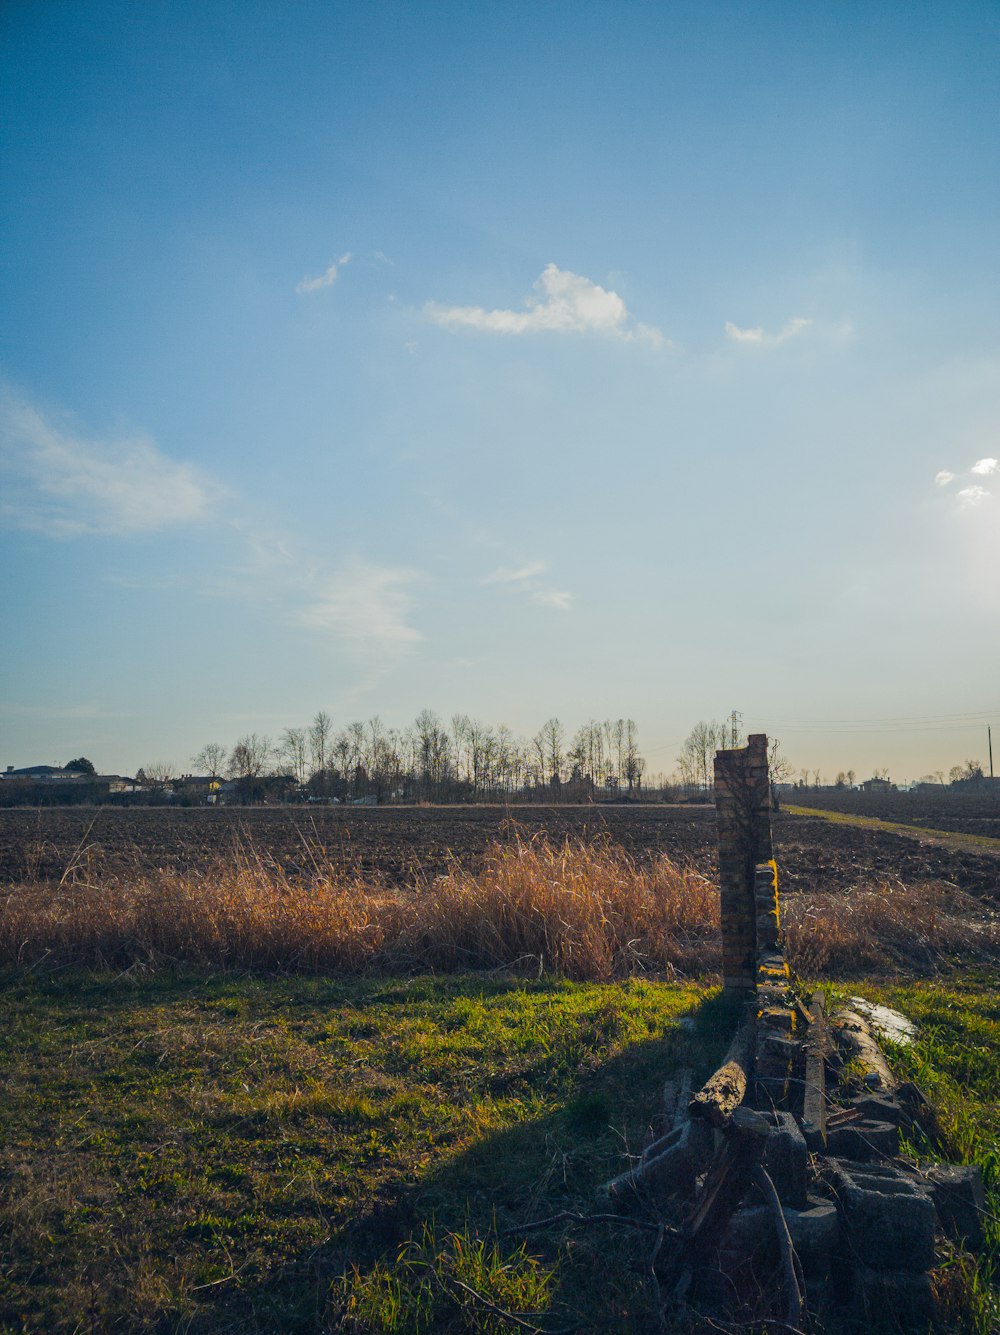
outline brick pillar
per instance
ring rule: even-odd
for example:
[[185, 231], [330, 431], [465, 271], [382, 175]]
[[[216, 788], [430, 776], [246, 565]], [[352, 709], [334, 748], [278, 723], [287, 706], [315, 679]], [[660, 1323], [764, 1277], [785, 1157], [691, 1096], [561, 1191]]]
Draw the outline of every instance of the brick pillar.
[[770, 802], [766, 735], [751, 735], [745, 748], [716, 752], [714, 784], [718, 827], [724, 993], [734, 996], [744, 996], [756, 993], [758, 943], [757, 920], [756, 867], [772, 861]]

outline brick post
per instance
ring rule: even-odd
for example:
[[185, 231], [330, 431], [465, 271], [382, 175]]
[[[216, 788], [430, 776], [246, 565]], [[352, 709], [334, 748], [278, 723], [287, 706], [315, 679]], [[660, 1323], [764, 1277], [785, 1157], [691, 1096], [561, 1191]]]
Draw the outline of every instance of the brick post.
[[745, 748], [716, 752], [714, 785], [718, 827], [724, 993], [733, 996], [747, 996], [756, 993], [758, 944], [757, 929], [758, 902], [755, 889], [757, 865], [772, 862], [769, 785], [766, 734], [751, 735]]

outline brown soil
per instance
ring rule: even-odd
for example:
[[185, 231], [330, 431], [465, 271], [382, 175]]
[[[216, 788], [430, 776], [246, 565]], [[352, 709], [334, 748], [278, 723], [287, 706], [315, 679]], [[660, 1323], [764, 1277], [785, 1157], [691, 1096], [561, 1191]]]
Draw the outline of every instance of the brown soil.
[[[292, 874], [308, 875], [315, 860], [323, 858], [397, 884], [445, 871], [453, 859], [475, 870], [489, 844], [505, 837], [514, 821], [523, 836], [607, 838], [641, 858], [663, 852], [712, 876], [715, 870], [715, 821], [712, 807], [652, 806], [368, 808], [89, 809], [0, 810], [0, 880], [9, 884], [36, 877], [56, 881], [73, 861], [92, 870], [203, 869], [243, 848], [273, 861]], [[780, 814], [774, 817], [774, 835], [783, 891], [836, 890], [891, 877], [910, 883], [943, 879], [979, 896], [1000, 898], [1000, 859], [994, 854], [926, 845], [902, 835], [832, 824], [823, 820]]]

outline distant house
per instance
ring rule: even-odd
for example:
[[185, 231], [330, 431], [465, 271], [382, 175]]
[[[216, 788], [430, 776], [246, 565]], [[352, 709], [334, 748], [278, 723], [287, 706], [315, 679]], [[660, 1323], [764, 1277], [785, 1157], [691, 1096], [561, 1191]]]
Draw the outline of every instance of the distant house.
[[59, 782], [83, 780], [92, 777], [77, 771], [49, 765], [37, 765], [15, 769], [12, 765], [8, 765], [3, 777], [7, 779], [15, 779], [46, 782]]
[[896, 785], [886, 778], [874, 777], [865, 781], [858, 785], [860, 791], [867, 793], [885, 793], [897, 791]]

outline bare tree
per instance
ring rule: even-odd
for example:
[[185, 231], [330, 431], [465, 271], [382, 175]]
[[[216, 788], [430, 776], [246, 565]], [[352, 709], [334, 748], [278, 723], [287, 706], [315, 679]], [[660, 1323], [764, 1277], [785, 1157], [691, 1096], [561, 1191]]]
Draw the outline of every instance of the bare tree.
[[563, 754], [564, 728], [558, 718], [552, 716], [543, 726], [535, 740], [535, 746], [540, 758], [543, 774], [548, 774], [548, 781], [553, 788], [557, 788], [562, 779], [564, 760]]
[[448, 735], [433, 711], [424, 708], [417, 717], [414, 725], [417, 737], [419, 771], [421, 780], [427, 795], [441, 796], [443, 787], [451, 775], [451, 748]]
[[229, 774], [237, 782], [242, 800], [247, 803], [253, 803], [263, 794], [263, 779], [268, 773], [276, 755], [274, 744], [269, 737], [251, 733], [240, 738], [232, 749], [229, 759]]
[[678, 762], [683, 781], [688, 785], [700, 787], [707, 792], [711, 786], [715, 750], [725, 748], [727, 737], [725, 725], [714, 722], [699, 721], [685, 740]]
[[768, 758], [768, 765], [769, 775], [772, 785], [787, 782], [794, 772], [792, 764], [780, 750], [780, 739], [773, 737], [769, 741]]
[[286, 728], [281, 736], [278, 751], [279, 758], [301, 787], [306, 781], [309, 746], [306, 730], [302, 728]]
[[142, 766], [142, 772], [147, 782], [160, 785], [167, 785], [176, 775], [176, 766], [171, 762], [161, 761]]
[[618, 718], [611, 726], [611, 733], [614, 749], [616, 787], [621, 788], [624, 779], [626, 740], [626, 725], [624, 719]]
[[210, 743], [205, 745], [197, 755], [192, 758], [192, 763], [196, 769], [205, 772], [212, 778], [216, 778], [224, 772], [228, 756], [226, 747], [217, 743]]
[[627, 719], [625, 723], [624, 752], [624, 776], [629, 793], [633, 792], [637, 786], [641, 788], [641, 781], [645, 766], [645, 762], [639, 753], [637, 737], [637, 726], [633, 719]]
[[330, 760], [329, 754], [333, 732], [332, 719], [321, 709], [316, 714], [310, 726], [308, 735], [311, 769], [314, 774], [322, 774], [326, 769]]

